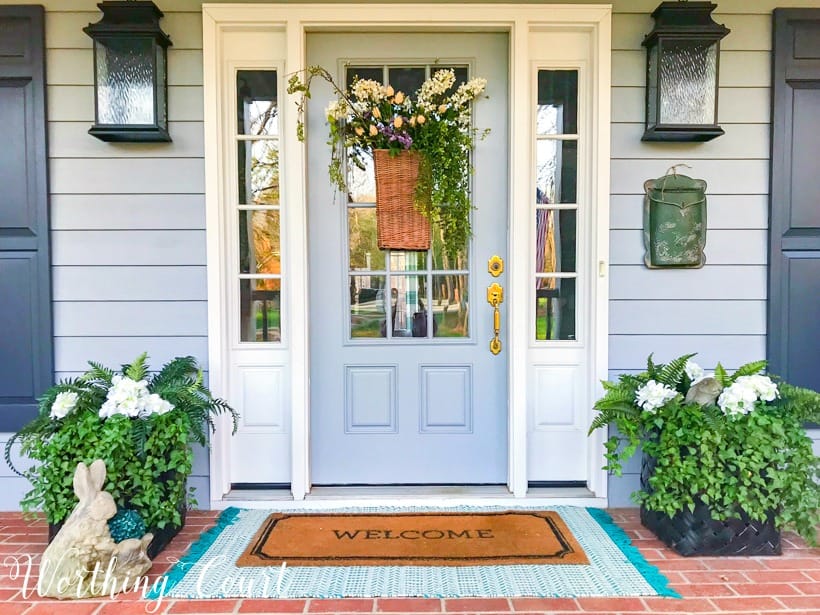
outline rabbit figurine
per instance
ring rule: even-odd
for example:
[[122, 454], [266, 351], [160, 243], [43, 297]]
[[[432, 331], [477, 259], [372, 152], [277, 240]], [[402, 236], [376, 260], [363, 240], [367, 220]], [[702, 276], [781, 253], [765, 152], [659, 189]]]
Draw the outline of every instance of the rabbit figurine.
[[149, 533], [139, 539], [128, 539], [118, 543], [113, 542], [107, 522], [118, 511], [113, 497], [101, 489], [105, 482], [106, 470], [104, 461], [98, 458], [89, 467], [83, 462], [78, 463], [73, 480], [73, 487], [79, 501], [56, 536], [43, 554], [38, 585], [39, 595], [60, 598], [84, 598], [111, 594], [133, 587], [138, 577], [144, 574], [152, 565], [145, 551], [154, 536]]

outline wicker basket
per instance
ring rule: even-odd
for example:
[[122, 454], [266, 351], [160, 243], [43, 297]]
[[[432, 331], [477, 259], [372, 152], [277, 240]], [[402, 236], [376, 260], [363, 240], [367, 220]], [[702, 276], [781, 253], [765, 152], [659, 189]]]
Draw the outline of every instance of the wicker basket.
[[[751, 520], [742, 509], [739, 517], [720, 521], [713, 519], [709, 506], [697, 500], [694, 511], [684, 508], [671, 517], [662, 512], [652, 511], [641, 506], [640, 513], [641, 523], [650, 530], [669, 547], [684, 556], [705, 556], [709, 555], [730, 556], [747, 556], [778, 555], [782, 554], [780, 533], [775, 525], [773, 513], [769, 513], [765, 521]], [[641, 478], [641, 486], [643, 490], [650, 491], [649, 479], [654, 472], [655, 460], [645, 454], [642, 459]]]
[[415, 193], [421, 158], [420, 153], [413, 151], [403, 151], [392, 157], [389, 150], [377, 148], [374, 153], [376, 188], [377, 237], [379, 249], [410, 250], [416, 251], [429, 250], [431, 233], [429, 220], [415, 209]]

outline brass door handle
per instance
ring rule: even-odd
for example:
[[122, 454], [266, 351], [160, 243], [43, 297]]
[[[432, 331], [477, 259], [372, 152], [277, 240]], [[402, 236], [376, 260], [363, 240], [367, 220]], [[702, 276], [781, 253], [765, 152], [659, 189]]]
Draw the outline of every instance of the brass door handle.
[[500, 339], [501, 318], [500, 311], [500, 306], [503, 301], [503, 289], [498, 283], [494, 283], [487, 287], [487, 301], [493, 308], [493, 328], [494, 336], [490, 342], [490, 350], [492, 354], [496, 355], [500, 353], [502, 346]]

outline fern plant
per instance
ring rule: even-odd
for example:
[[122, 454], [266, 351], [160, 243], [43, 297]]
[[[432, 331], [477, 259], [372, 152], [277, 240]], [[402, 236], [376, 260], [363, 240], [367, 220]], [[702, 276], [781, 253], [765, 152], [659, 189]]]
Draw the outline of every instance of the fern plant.
[[[64, 380], [52, 387], [40, 398], [38, 416], [9, 439], [5, 448], [5, 460], [12, 470], [31, 481], [31, 489], [20, 503], [25, 512], [43, 511], [50, 524], [63, 522], [76, 504], [72, 483], [76, 465], [81, 461], [89, 464], [99, 458], [106, 462], [107, 480], [104, 489], [112, 495], [119, 508], [134, 510], [141, 516], [147, 527], [154, 530], [181, 526], [183, 507], [196, 505], [193, 493], [185, 490], [193, 459], [192, 444], [208, 445], [208, 429], [214, 430], [214, 416], [222, 414], [229, 416], [235, 433], [238, 415], [225, 400], [213, 397], [204, 383], [202, 371], [193, 357], [176, 357], [152, 375], [147, 362], [147, 354], [116, 371], [94, 362], [89, 363], [90, 369], [78, 378]], [[22, 455], [35, 463], [21, 472], [14, 464], [10, 453], [18, 441]]]
[[814, 454], [803, 424], [820, 421], [820, 394], [762, 375], [766, 361], [749, 362], [730, 374], [720, 363], [709, 376], [693, 361], [690, 353], [664, 364], [655, 362], [650, 354], [645, 372], [621, 375], [616, 382], [603, 382], [605, 395], [593, 405], [598, 412], [588, 432], [609, 426], [615, 427], [606, 443], [606, 469], [620, 476], [624, 463], [641, 449], [655, 464], [647, 489], [633, 492], [633, 499], [648, 509], [672, 515], [686, 506], [692, 511], [699, 502], [708, 505], [717, 520], [738, 516], [741, 509], [753, 519], [764, 520], [773, 512], [777, 526], [794, 528], [811, 544], [816, 544], [816, 529], [820, 521], [820, 459]]

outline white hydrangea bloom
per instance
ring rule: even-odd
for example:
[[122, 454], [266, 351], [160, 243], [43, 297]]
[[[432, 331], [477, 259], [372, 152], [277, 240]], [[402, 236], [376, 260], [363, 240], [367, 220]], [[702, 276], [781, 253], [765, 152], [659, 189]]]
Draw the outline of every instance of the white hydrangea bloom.
[[108, 418], [119, 413], [132, 418], [137, 417], [144, 418], [153, 414], [163, 414], [173, 409], [173, 405], [163, 399], [159, 395], [149, 393], [146, 380], [136, 381], [128, 377], [117, 375], [112, 378], [112, 385], [107, 394], [107, 398], [100, 409], [99, 414], [100, 418]]
[[690, 359], [687, 362], [685, 366], [685, 372], [690, 380], [692, 384], [700, 381], [705, 377], [705, 373], [702, 367]]
[[140, 417], [144, 418], [153, 414], [164, 414], [175, 408], [172, 404], [162, 398], [157, 394], [150, 394], [143, 398], [142, 408], [140, 412]]
[[756, 390], [752, 383], [749, 382], [741, 377], [730, 386], [723, 391], [718, 399], [718, 405], [725, 414], [730, 415], [734, 415], [747, 414], [754, 410], [755, 405], [759, 398]]
[[639, 388], [636, 392], [635, 398], [638, 405], [648, 412], [653, 412], [664, 405], [669, 401], [675, 398], [678, 394], [675, 390], [665, 385], [654, 380], [649, 380], [646, 384]]
[[50, 413], [50, 417], [60, 419], [65, 417], [75, 409], [78, 401], [78, 394], [74, 392], [61, 392], [56, 397], [51, 407]]
[[768, 376], [760, 375], [738, 377], [737, 381], [742, 381], [750, 386], [754, 389], [761, 400], [769, 402], [780, 396], [777, 386]]

